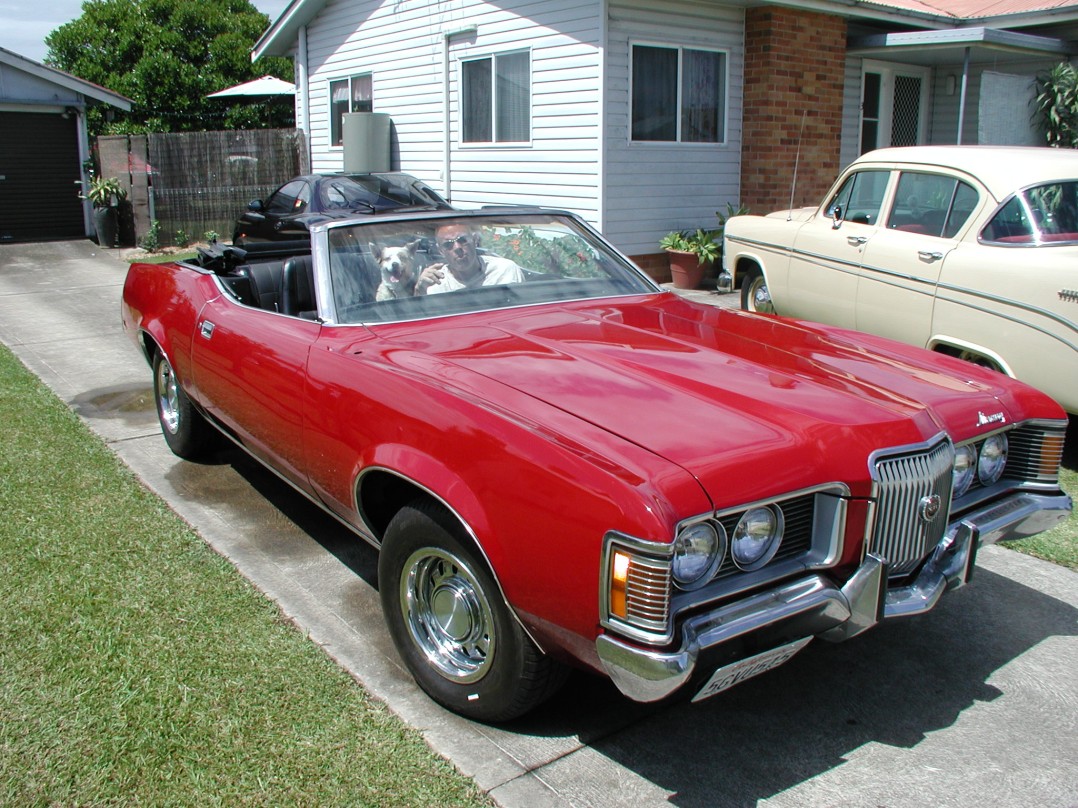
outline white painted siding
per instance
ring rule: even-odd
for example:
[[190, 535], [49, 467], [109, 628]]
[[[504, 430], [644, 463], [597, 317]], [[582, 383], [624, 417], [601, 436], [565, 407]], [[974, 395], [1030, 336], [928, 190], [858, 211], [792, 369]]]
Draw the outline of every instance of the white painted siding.
[[[658, 3], [645, 0], [612, 0], [609, 5], [607, 75], [606, 83], [605, 188], [606, 203], [603, 232], [628, 254], [659, 253], [658, 241], [669, 231], [701, 227], [710, 229], [717, 226], [716, 210], [725, 210], [726, 203], [739, 201], [744, 57], [744, 11], [690, 0]], [[726, 142], [721, 144], [630, 143], [630, 43], [639, 41], [726, 51], [727, 57], [727, 83]]]
[[[311, 143], [313, 171], [338, 171], [343, 165], [343, 149], [329, 145], [329, 81], [369, 71], [373, 76], [373, 110], [391, 115], [394, 128], [393, 167], [416, 175], [450, 196], [454, 204], [465, 208], [488, 204], [540, 204], [570, 209], [597, 225], [599, 214], [599, 105], [600, 63], [598, 6], [557, 0], [523, 0], [496, 6], [476, 0], [450, 0], [437, 4], [416, 0], [387, 3], [374, 0], [332, 0], [308, 26], [308, 59], [311, 94]], [[525, 144], [467, 145], [459, 143], [459, 59], [530, 50], [532, 77], [531, 141]], [[449, 48], [450, 188], [445, 187], [445, 34], [475, 25], [475, 34], [452, 37]]]
[[863, 60], [859, 57], [847, 57], [845, 66], [840, 156], [840, 164], [843, 169], [860, 155], [861, 125], [860, 127], [862, 82], [862, 68]]

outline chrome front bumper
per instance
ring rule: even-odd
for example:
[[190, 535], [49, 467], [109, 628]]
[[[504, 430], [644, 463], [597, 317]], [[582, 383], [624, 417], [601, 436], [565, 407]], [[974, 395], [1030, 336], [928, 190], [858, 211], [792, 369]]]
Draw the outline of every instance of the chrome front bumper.
[[662, 652], [629, 643], [605, 633], [596, 640], [597, 651], [604, 668], [621, 692], [635, 701], [648, 702], [664, 699], [686, 684], [695, 673], [699, 656], [735, 639], [766, 631], [813, 636], [838, 643], [869, 629], [884, 618], [920, 614], [933, 608], [945, 591], [964, 585], [970, 578], [979, 545], [1035, 535], [1067, 519], [1073, 505], [1066, 494], [1042, 495], [1022, 492], [998, 504], [980, 509], [952, 524], [914, 580], [901, 588], [887, 589], [886, 561], [870, 553], [846, 583], [840, 587], [821, 574], [812, 574], [689, 618], [682, 623], [680, 649]]

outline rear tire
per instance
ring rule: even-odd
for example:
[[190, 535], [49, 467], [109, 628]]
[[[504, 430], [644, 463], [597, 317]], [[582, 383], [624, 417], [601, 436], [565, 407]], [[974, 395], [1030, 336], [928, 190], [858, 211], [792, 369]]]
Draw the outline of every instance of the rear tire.
[[157, 351], [153, 361], [154, 399], [163, 435], [171, 451], [181, 458], [190, 460], [197, 459], [207, 454], [215, 437], [213, 428], [195, 408], [180, 385], [170, 363], [162, 351]]
[[754, 266], [746, 272], [741, 289], [741, 308], [746, 311], [768, 314], [774, 314], [775, 310], [762, 270], [758, 267]]
[[383, 613], [393, 641], [415, 681], [432, 699], [453, 712], [483, 722], [504, 722], [524, 714], [555, 693], [566, 677], [566, 668], [543, 654], [533, 643], [504, 602], [494, 577], [461, 534], [460, 524], [441, 506], [421, 499], [399, 511], [387, 528], [379, 560], [378, 580]]

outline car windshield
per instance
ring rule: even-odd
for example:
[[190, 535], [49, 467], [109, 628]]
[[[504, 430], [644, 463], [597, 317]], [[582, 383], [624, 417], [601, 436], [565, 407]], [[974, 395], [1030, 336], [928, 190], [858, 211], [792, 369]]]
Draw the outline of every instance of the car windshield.
[[331, 225], [326, 232], [333, 308], [327, 319], [343, 324], [409, 320], [540, 303], [655, 292], [657, 287], [639, 270], [575, 218], [565, 214], [535, 213], [380, 220], [371, 223]]
[[982, 240], [1004, 244], [1069, 244], [1078, 243], [1078, 180], [1048, 183], [1025, 189], [1012, 197], [1003, 205], [982, 232]]
[[444, 207], [445, 203], [438, 195], [413, 177], [398, 174], [372, 175], [338, 176], [323, 180], [320, 186], [320, 192], [323, 210], [357, 210], [361, 212], [375, 210], [394, 209], [402, 207]]

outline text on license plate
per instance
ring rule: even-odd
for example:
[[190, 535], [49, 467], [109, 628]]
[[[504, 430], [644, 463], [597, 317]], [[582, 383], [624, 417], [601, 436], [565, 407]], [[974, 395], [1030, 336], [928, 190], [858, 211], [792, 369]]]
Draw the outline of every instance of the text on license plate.
[[811, 641], [812, 637], [807, 637], [736, 662], [716, 670], [707, 683], [693, 699], [694, 702], [711, 697], [741, 682], [779, 666], [786, 662]]

